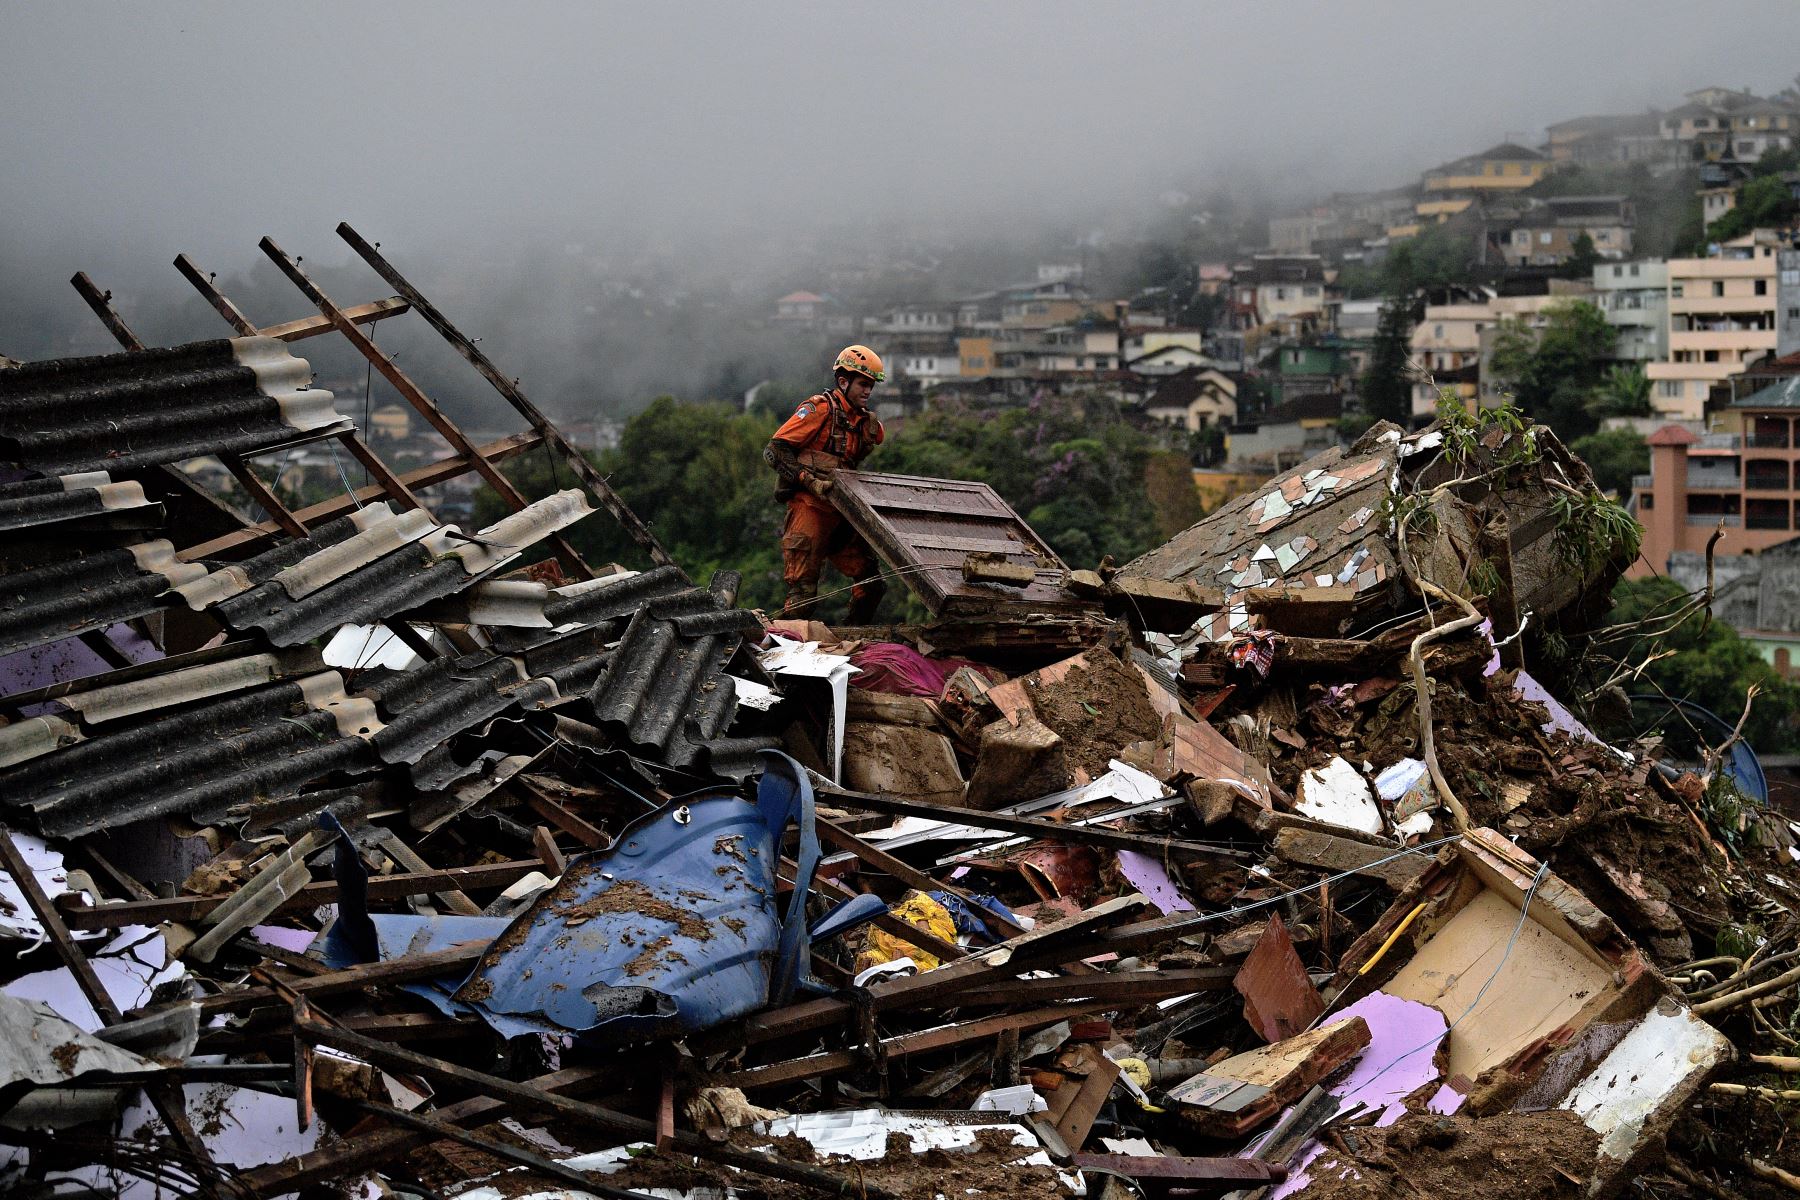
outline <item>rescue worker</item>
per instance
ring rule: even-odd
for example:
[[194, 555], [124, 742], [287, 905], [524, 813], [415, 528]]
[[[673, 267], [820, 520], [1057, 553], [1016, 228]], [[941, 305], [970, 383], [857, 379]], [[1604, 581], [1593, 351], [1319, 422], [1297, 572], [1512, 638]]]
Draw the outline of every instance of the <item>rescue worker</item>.
[[788, 504], [781, 541], [786, 589], [783, 617], [811, 616], [823, 567], [828, 561], [853, 583], [847, 623], [864, 625], [871, 620], [886, 590], [873, 550], [827, 499], [837, 467], [855, 468], [884, 440], [884, 428], [867, 404], [874, 386], [885, 378], [882, 360], [866, 346], [852, 345], [841, 351], [834, 364], [834, 388], [805, 400], [773, 436], [763, 455], [778, 476], [776, 496]]

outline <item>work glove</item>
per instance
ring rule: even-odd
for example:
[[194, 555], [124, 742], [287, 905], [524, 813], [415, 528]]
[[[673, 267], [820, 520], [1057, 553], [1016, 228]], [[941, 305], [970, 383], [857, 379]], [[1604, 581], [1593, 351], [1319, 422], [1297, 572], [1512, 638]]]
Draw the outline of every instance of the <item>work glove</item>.
[[830, 476], [810, 472], [806, 480], [808, 489], [816, 496], [824, 498], [828, 495], [834, 485]]

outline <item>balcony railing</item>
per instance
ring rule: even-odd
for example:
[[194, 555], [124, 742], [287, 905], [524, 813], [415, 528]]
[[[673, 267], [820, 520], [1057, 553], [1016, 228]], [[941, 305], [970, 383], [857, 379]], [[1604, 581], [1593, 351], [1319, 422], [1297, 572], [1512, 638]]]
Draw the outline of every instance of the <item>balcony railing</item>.
[[1686, 486], [1691, 490], [1740, 490], [1743, 486], [1743, 476], [1737, 472], [1714, 471], [1697, 471], [1690, 469]]
[[1722, 523], [1726, 528], [1740, 528], [1744, 525], [1742, 516], [1737, 514], [1719, 514], [1701, 515], [1689, 514], [1686, 518], [1687, 525], [1701, 527], [1713, 527]]
[[1698, 449], [1724, 449], [1733, 450], [1740, 449], [1742, 445], [1742, 439], [1740, 435], [1715, 433], [1701, 435], [1695, 445]]
[[1758, 491], [1786, 491], [1791, 490], [1790, 482], [1785, 473], [1780, 475], [1768, 475], [1752, 474], [1747, 477], [1744, 484], [1745, 490]]
[[1634, 490], [1641, 489], [1647, 489], [1653, 487], [1653, 475], [1649, 474], [1641, 474], [1631, 476], [1631, 486]]
[[1745, 436], [1745, 443], [1748, 447], [1757, 448], [1771, 448], [1784, 449], [1789, 448], [1789, 438], [1784, 434], [1757, 433]]

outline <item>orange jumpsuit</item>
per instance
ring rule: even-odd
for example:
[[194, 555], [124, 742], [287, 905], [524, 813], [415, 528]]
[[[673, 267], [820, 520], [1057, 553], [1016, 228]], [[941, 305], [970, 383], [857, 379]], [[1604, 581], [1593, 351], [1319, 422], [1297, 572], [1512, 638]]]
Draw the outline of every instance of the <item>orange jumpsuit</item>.
[[828, 561], [853, 582], [849, 624], [863, 624], [871, 619], [885, 591], [877, 560], [868, 544], [828, 501], [806, 489], [814, 480], [827, 478], [839, 465], [854, 469], [883, 441], [886, 431], [872, 412], [854, 409], [842, 392], [835, 389], [808, 398], [774, 434], [764, 456], [778, 474], [777, 498], [789, 504], [781, 541], [786, 589], [783, 616], [810, 616], [824, 565]]

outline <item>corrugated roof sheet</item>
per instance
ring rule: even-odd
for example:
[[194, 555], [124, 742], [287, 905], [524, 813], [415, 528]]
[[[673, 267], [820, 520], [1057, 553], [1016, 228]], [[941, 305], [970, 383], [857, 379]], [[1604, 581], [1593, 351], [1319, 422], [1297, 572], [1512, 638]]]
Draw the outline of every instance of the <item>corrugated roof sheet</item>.
[[257, 686], [154, 713], [113, 730], [0, 770], [0, 795], [8, 806], [31, 811], [40, 830], [51, 836], [74, 836], [152, 816], [186, 812], [207, 820], [263, 797], [292, 795], [308, 783], [336, 771], [364, 771], [378, 764], [373, 744], [359, 731], [378, 728], [373, 704], [346, 696], [338, 672], [324, 673]]
[[135, 482], [114, 482], [105, 471], [0, 483], [0, 532], [80, 521], [86, 526], [152, 528], [162, 523], [163, 506], [146, 498], [141, 485]]
[[171, 348], [30, 363], [0, 373], [0, 458], [47, 475], [133, 469], [225, 452], [250, 452], [344, 423], [333, 408], [331, 392], [310, 388], [311, 368], [277, 339], [254, 337], [200, 342]]
[[155, 539], [122, 548], [93, 550], [73, 545], [59, 545], [56, 557], [7, 564], [13, 568], [0, 577], [0, 655], [30, 648], [148, 614], [161, 607], [157, 597], [169, 589], [205, 574], [205, 567], [176, 561], [171, 542]]
[[[739, 609], [717, 608], [704, 612], [664, 616], [654, 604], [636, 613], [618, 646], [609, 655], [607, 667], [588, 694], [588, 701], [602, 726], [619, 733], [627, 746], [680, 769], [704, 765], [722, 773], [755, 751], [723, 737], [737, 711], [735, 685], [724, 672], [745, 634], [761, 627], [754, 614]], [[756, 749], [773, 743], [758, 740]]]

